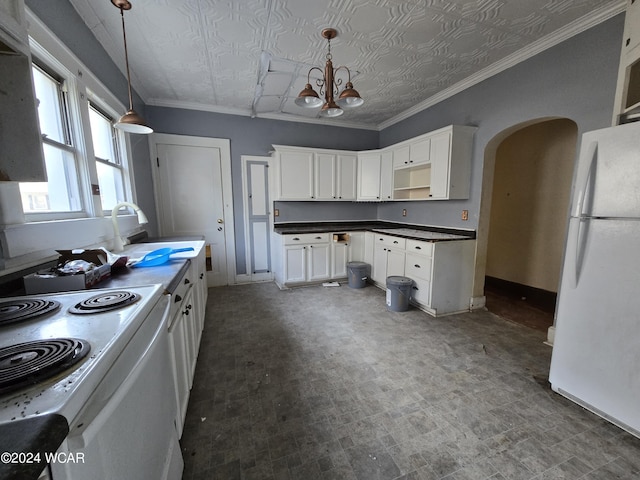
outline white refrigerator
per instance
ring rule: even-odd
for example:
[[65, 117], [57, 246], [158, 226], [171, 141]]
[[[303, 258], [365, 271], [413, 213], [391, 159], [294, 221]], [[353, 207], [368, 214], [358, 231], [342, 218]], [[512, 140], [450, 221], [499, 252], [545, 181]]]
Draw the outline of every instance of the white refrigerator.
[[583, 135], [575, 177], [564, 262], [556, 316], [556, 328], [549, 379], [553, 390], [599, 415], [640, 438], [640, 122], [588, 132]]

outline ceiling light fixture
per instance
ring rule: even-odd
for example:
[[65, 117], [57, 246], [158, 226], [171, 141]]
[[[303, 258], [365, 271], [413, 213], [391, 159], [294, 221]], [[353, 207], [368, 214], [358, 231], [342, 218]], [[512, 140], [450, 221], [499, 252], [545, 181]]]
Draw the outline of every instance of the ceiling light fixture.
[[125, 26], [124, 15], [124, 10], [130, 10], [132, 6], [128, 0], [110, 0], [113, 5], [120, 9], [122, 21], [122, 27], [124, 43], [125, 59], [128, 87], [129, 105], [129, 109], [114, 125], [114, 127], [129, 133], [146, 134], [151, 134], [154, 130], [147, 126], [145, 121], [138, 113], [133, 110], [132, 98], [132, 94], [127, 46]]
[[[343, 108], [353, 108], [362, 105], [364, 101], [353, 87], [351, 80], [351, 71], [345, 66], [340, 66], [334, 69], [332, 64], [331, 45], [331, 40], [337, 36], [337, 31], [332, 28], [324, 28], [321, 33], [322, 37], [327, 39], [328, 43], [328, 50], [324, 72], [318, 67], [313, 67], [309, 70], [308, 75], [307, 83], [304, 89], [295, 100], [296, 105], [306, 108], [316, 108], [322, 106], [319, 116], [328, 117], [337, 117], [343, 114]], [[322, 75], [322, 79], [319, 79], [315, 82], [320, 89], [320, 94], [324, 94], [324, 102], [310, 84], [310, 75], [313, 70], [318, 70]], [[339, 95], [337, 100], [334, 100], [334, 95], [338, 95], [338, 87], [342, 84], [342, 80], [335, 78], [336, 73], [344, 68], [348, 75], [348, 79], [343, 90]]]

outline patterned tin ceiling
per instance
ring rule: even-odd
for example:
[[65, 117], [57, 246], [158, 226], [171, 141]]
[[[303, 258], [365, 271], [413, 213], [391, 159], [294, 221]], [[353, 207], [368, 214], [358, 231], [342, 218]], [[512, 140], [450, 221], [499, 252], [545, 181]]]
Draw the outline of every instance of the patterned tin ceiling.
[[[133, 87], [147, 104], [197, 109], [244, 115], [300, 121], [313, 121], [380, 129], [623, 11], [625, 0], [212, 0], [131, 0], [133, 7], [125, 16]], [[346, 111], [339, 119], [319, 120], [317, 110], [302, 109], [294, 104], [294, 99], [304, 87], [310, 66], [324, 67], [327, 43], [319, 34], [324, 27], [335, 27], [340, 34], [331, 42], [334, 66], [345, 65], [351, 69], [354, 86], [365, 100], [363, 107]], [[69, 0], [117, 65], [124, 71], [124, 53], [119, 10], [108, 0]]]

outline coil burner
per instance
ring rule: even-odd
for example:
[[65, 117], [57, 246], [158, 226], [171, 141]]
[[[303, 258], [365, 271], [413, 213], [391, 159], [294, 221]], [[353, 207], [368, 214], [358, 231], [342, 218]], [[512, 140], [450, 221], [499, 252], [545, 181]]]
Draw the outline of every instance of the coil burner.
[[50, 314], [59, 310], [61, 305], [58, 301], [39, 299], [20, 299], [0, 302], [0, 326], [6, 325], [40, 317]]
[[111, 291], [99, 294], [86, 299], [78, 303], [69, 309], [69, 313], [76, 314], [93, 314], [106, 312], [126, 307], [138, 301], [141, 297], [139, 294], [126, 291]]
[[56, 338], [28, 342], [0, 348], [0, 394], [2, 394], [16, 390], [28, 385], [34, 385], [44, 380], [52, 377], [76, 364], [88, 354], [91, 348], [90, 344], [83, 340], [72, 338]]

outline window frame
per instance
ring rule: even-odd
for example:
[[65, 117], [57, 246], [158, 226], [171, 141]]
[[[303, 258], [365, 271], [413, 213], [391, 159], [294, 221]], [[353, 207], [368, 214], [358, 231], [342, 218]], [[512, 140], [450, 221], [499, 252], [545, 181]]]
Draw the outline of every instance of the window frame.
[[[43, 46], [30, 35], [29, 43], [33, 64], [49, 75], [60, 81], [65, 92], [67, 123], [66, 141], [70, 141], [70, 145], [65, 146], [54, 140], [43, 138], [43, 144], [51, 144], [57, 148], [65, 149], [73, 153], [75, 157], [78, 180], [80, 211], [66, 212], [25, 212], [25, 223], [48, 221], [60, 221], [74, 219], [110, 216], [111, 209], [102, 209], [100, 194], [94, 193], [99, 190], [97, 167], [98, 159], [94, 156], [91, 128], [89, 117], [90, 103], [101, 114], [114, 119], [119, 117], [118, 111], [124, 111], [125, 107], [54, 35], [47, 31], [47, 47]], [[122, 175], [124, 201], [136, 203], [130, 142], [126, 133], [114, 128], [114, 132], [117, 137], [115, 149], [120, 164], [108, 163], [119, 168]]]

